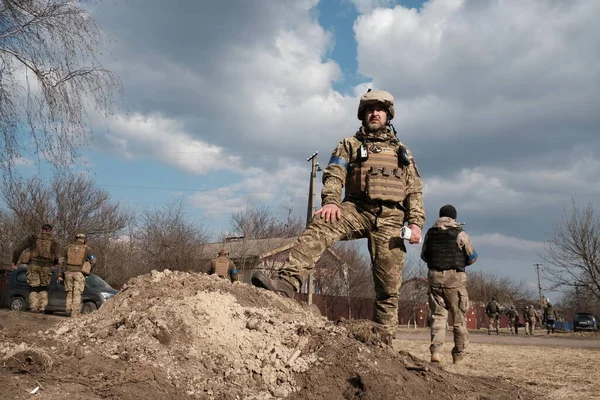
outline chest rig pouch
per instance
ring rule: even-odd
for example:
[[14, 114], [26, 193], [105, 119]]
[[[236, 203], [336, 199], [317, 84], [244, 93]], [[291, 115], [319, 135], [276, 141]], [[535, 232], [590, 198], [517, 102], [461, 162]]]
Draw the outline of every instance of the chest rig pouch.
[[359, 154], [356, 161], [350, 165], [346, 180], [346, 194], [354, 195], [365, 194], [372, 200], [377, 200], [393, 202], [402, 202], [406, 196], [406, 191], [404, 179], [404, 166], [399, 162], [398, 151], [398, 146], [392, 143], [364, 143], [360, 148], [367, 151], [367, 155], [366, 159]]

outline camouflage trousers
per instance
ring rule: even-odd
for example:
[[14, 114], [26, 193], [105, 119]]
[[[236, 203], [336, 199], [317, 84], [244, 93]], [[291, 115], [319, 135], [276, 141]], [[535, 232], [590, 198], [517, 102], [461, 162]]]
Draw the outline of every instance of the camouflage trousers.
[[81, 303], [81, 295], [84, 290], [85, 284], [85, 277], [82, 273], [77, 271], [71, 272], [65, 272], [65, 276], [64, 280], [65, 288], [67, 294], [66, 299], [66, 311], [73, 316], [79, 314]]
[[525, 325], [525, 333], [531, 335], [533, 335], [533, 333], [535, 329], [535, 323], [536, 323], [535, 319], [527, 319]]
[[300, 285], [304, 283], [314, 268], [314, 264], [328, 247], [342, 239], [350, 237], [355, 238], [367, 238], [369, 251], [371, 259], [376, 299], [374, 313], [374, 321], [385, 325], [393, 329], [398, 325], [398, 309], [399, 291], [402, 281], [402, 272], [404, 265], [406, 248], [399, 235], [404, 219], [404, 212], [398, 208], [393, 207], [359, 204], [344, 202], [340, 205], [341, 219], [335, 222], [327, 222], [318, 216], [316, 216], [291, 249], [286, 262], [279, 271], [280, 277], [289, 281], [298, 290]]
[[500, 314], [498, 313], [494, 313], [492, 314], [488, 314], [489, 324], [488, 330], [488, 334], [489, 334], [493, 331], [494, 331], [498, 334], [499, 334]]
[[508, 324], [509, 322], [509, 327], [511, 334], [518, 334], [519, 320], [517, 319], [511, 319], [509, 318]]
[[429, 305], [432, 317], [430, 353], [440, 352], [445, 341], [446, 327], [449, 315], [452, 320], [453, 333], [454, 337], [454, 347], [451, 352], [455, 354], [460, 354], [467, 348], [469, 341], [469, 334], [466, 325], [466, 315], [469, 305], [468, 293], [465, 285], [454, 288], [446, 288], [435, 286], [430, 286], [429, 291]]
[[40, 266], [32, 263], [27, 266], [26, 279], [30, 288], [29, 301], [30, 310], [36, 312], [44, 312], [48, 302], [48, 298], [47, 287], [50, 282], [51, 266]]

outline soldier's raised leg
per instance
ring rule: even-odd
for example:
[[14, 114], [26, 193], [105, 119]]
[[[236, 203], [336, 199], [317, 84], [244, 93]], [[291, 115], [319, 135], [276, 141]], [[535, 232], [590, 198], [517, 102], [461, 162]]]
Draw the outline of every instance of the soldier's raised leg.
[[287, 297], [293, 298], [294, 293], [298, 291], [314, 268], [315, 263], [321, 255], [328, 247], [354, 232], [363, 232], [371, 228], [375, 218], [365, 213], [360, 213], [352, 203], [345, 202], [340, 204], [341, 219], [334, 222], [326, 222], [321, 217], [316, 217], [307, 228], [299, 237], [297, 241], [290, 251], [287, 260], [278, 272], [278, 277], [274, 279], [270, 278], [261, 272], [254, 273], [252, 277], [252, 284], [281, 294]]

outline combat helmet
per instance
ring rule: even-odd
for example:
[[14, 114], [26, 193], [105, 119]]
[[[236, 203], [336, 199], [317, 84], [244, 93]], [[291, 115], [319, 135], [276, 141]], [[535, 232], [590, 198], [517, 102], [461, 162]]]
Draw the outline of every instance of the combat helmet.
[[364, 114], [366, 107], [376, 104], [380, 104], [387, 110], [388, 116], [388, 120], [392, 120], [395, 116], [394, 105], [394, 98], [389, 92], [380, 90], [373, 90], [369, 89], [360, 99], [357, 115], [358, 119], [362, 121], [364, 118]]
[[75, 239], [81, 239], [85, 240], [86, 239], [86, 235], [83, 233], [78, 233], [75, 235]]

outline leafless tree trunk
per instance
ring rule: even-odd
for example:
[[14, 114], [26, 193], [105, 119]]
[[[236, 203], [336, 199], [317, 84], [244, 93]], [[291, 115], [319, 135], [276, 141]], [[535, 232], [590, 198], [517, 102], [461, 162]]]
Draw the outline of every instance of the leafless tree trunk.
[[571, 212], [565, 210], [561, 221], [554, 224], [554, 233], [551, 239], [545, 244], [545, 253], [541, 256], [545, 262], [542, 271], [543, 277], [555, 284], [554, 288], [569, 289], [577, 289], [600, 301], [600, 219], [595, 216], [593, 207], [590, 203], [582, 210], [573, 202]]
[[115, 95], [121, 91], [121, 83], [115, 74], [103, 68], [97, 57], [101, 49], [103, 38], [101, 31], [92, 17], [77, 1], [65, 0], [3, 0], [0, 4], [0, 168], [11, 174], [16, 159], [23, 157], [43, 158], [58, 167], [68, 165], [77, 159], [77, 149], [88, 142], [89, 118], [85, 111], [94, 109], [104, 115], [112, 112]]

